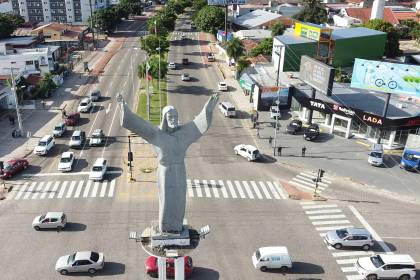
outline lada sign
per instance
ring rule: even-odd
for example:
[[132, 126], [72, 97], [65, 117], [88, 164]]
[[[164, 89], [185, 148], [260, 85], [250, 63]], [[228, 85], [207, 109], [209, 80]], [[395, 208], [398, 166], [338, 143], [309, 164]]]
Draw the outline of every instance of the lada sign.
[[381, 118], [368, 115], [364, 114], [363, 113], [363, 118], [362, 116], [363, 121], [368, 122], [368, 123], [378, 125], [382, 125], [383, 123]]

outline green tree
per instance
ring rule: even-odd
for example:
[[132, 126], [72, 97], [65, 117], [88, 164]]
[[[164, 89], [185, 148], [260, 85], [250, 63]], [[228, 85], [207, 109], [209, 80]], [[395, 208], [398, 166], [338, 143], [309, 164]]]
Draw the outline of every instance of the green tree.
[[279, 35], [283, 35], [284, 32], [286, 28], [281, 22], [279, 22], [272, 26], [271, 30], [272, 32], [272, 37], [279, 36]]
[[253, 57], [255, 57], [259, 55], [260, 54], [267, 56], [271, 56], [272, 52], [273, 44], [273, 38], [266, 38], [256, 47], [250, 51], [252, 52], [249, 54]]
[[115, 6], [119, 6], [122, 10], [124, 10], [127, 15], [141, 15], [141, 14], [143, 10], [142, 3], [141, 5], [140, 1], [132, 0], [120, 0], [118, 4]]
[[[156, 79], [160, 78], [159, 77], [159, 55], [152, 55], [149, 59], [149, 65], [150, 67], [149, 72], [152, 77]], [[160, 61], [161, 65], [160, 66], [160, 77], [161, 79], [165, 77], [168, 71], [168, 64], [165, 60], [161, 58]]]
[[399, 34], [396, 28], [391, 24], [387, 22], [382, 19], [374, 19], [372, 20], [368, 20], [370, 21], [363, 25], [368, 28], [384, 32], [387, 34], [387, 38], [385, 46], [385, 55], [388, 57], [394, 57], [400, 54], [399, 45]]
[[292, 17], [300, 21], [318, 24], [327, 22], [327, 12], [324, 5], [319, 1], [321, 0], [303, 0], [303, 10], [294, 16]]
[[38, 83], [36, 86], [36, 96], [40, 98], [48, 98], [54, 89], [57, 88], [57, 87], [53, 81], [52, 80], [52, 76], [51, 74], [47, 74], [42, 77], [42, 78]]
[[224, 13], [223, 9], [220, 8], [215, 6], [206, 6], [199, 11], [194, 19], [194, 22], [197, 27], [200, 31], [208, 32], [214, 34], [216, 34], [217, 30], [222, 27], [223, 27], [224, 23]]
[[[120, 19], [118, 14], [116, 14], [116, 10], [112, 8], [104, 8], [106, 9], [102, 9], [96, 10], [93, 14], [93, 18], [92, 22], [94, 27], [98, 28], [99, 30], [104, 31], [109, 33], [113, 30]], [[90, 24], [90, 16], [88, 19], [88, 23]]]
[[247, 59], [243, 57], [239, 59], [238, 60], [236, 64], [236, 69], [238, 73], [238, 75], [250, 65], [250, 61]]
[[148, 55], [158, 54], [159, 53], [158, 49], [160, 45], [161, 50], [160, 53], [162, 55], [167, 52], [168, 52], [169, 48], [169, 42], [166, 38], [154, 35], [150, 35], [148, 36], [140, 39], [140, 47], [148, 53]]
[[229, 57], [234, 58], [236, 62], [240, 56], [242, 56], [244, 52], [244, 47], [241, 41], [237, 38], [234, 38], [227, 42], [226, 47], [226, 51]]
[[197, 11], [197, 12], [203, 8], [203, 7], [207, 6], [207, 0], [193, 0], [192, 6], [193, 10]]
[[139, 64], [137, 69], [138, 71], [138, 77], [140, 78], [144, 78], [146, 74], [146, 62], [142, 62], [144, 63]]
[[14, 31], [15, 29], [19, 27], [24, 23], [24, 19], [20, 16], [13, 15], [7, 14], [0, 14], [0, 38], [6, 38], [10, 36]]
[[154, 16], [149, 18], [147, 23], [148, 31], [153, 34], [154, 34], [155, 30], [155, 23], [156, 21], [156, 26], [158, 30], [158, 34], [163, 34], [163, 36], [166, 36], [169, 31], [173, 31], [175, 27], [176, 15], [172, 10], [165, 8], [164, 8], [155, 15]]

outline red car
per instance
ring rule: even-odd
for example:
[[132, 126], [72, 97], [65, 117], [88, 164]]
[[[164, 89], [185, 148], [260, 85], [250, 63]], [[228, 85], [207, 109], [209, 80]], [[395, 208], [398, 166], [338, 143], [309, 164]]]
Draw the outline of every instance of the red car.
[[68, 126], [73, 126], [77, 124], [80, 118], [80, 114], [77, 112], [73, 112], [75, 113], [71, 113], [66, 116], [65, 120], [65, 124]]
[[0, 170], [0, 177], [3, 179], [8, 179], [15, 175], [16, 174], [27, 168], [29, 164], [27, 160], [23, 159], [13, 159], [6, 161], [4, 164], [3, 169]]
[[[145, 265], [146, 273], [150, 276], [156, 278], [158, 277], [158, 268], [157, 257], [151, 256], [149, 256], [146, 260]], [[175, 275], [175, 268], [174, 259], [172, 258], [167, 258], [166, 261], [166, 271], [167, 277], [174, 277]], [[192, 258], [188, 256], [184, 256], [185, 272], [185, 277], [189, 277], [192, 275], [193, 269], [193, 265]]]

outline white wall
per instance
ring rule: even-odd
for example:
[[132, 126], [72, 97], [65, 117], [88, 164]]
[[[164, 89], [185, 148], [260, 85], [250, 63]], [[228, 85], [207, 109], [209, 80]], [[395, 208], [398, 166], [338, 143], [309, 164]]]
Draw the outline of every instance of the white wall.
[[51, 16], [50, 1], [48, 0], [42, 0], [42, 6], [44, 18], [44, 22], [51, 22]]
[[[22, 72], [23, 73], [50, 73], [54, 66], [52, 61], [49, 61], [48, 56], [48, 52], [41, 52], [37, 53], [33, 52], [26, 52], [18, 54], [2, 55], [0, 57], [0, 75], [5, 75], [10, 74], [10, 67], [19, 68], [19, 70], [15, 68], [16, 73]], [[39, 65], [39, 71], [36, 67], [35, 61], [37, 61]], [[31, 62], [31, 64], [26, 64], [27, 60]]]
[[12, 4], [10, 0], [8, 1], [10, 2], [6, 2], [0, 3], [0, 13], [12, 13], [13, 11]]

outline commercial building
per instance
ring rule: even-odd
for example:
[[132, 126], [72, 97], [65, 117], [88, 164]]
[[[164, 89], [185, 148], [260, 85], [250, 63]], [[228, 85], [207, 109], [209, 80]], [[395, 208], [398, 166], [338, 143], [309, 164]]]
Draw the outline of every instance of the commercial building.
[[11, 0], [14, 13], [19, 14], [28, 22], [33, 22], [37, 23], [39, 22], [46, 23], [51, 22], [74, 23], [78, 23], [87, 22], [88, 18], [93, 11], [107, 7], [108, 3], [106, 0], [28, 0]]
[[239, 17], [238, 17], [233, 20], [234, 26], [236, 30], [241, 29], [259, 29], [270, 28], [277, 23], [282, 23], [286, 26], [290, 26], [294, 24], [294, 20], [288, 17], [281, 16], [281, 15], [263, 10], [256, 10]]

